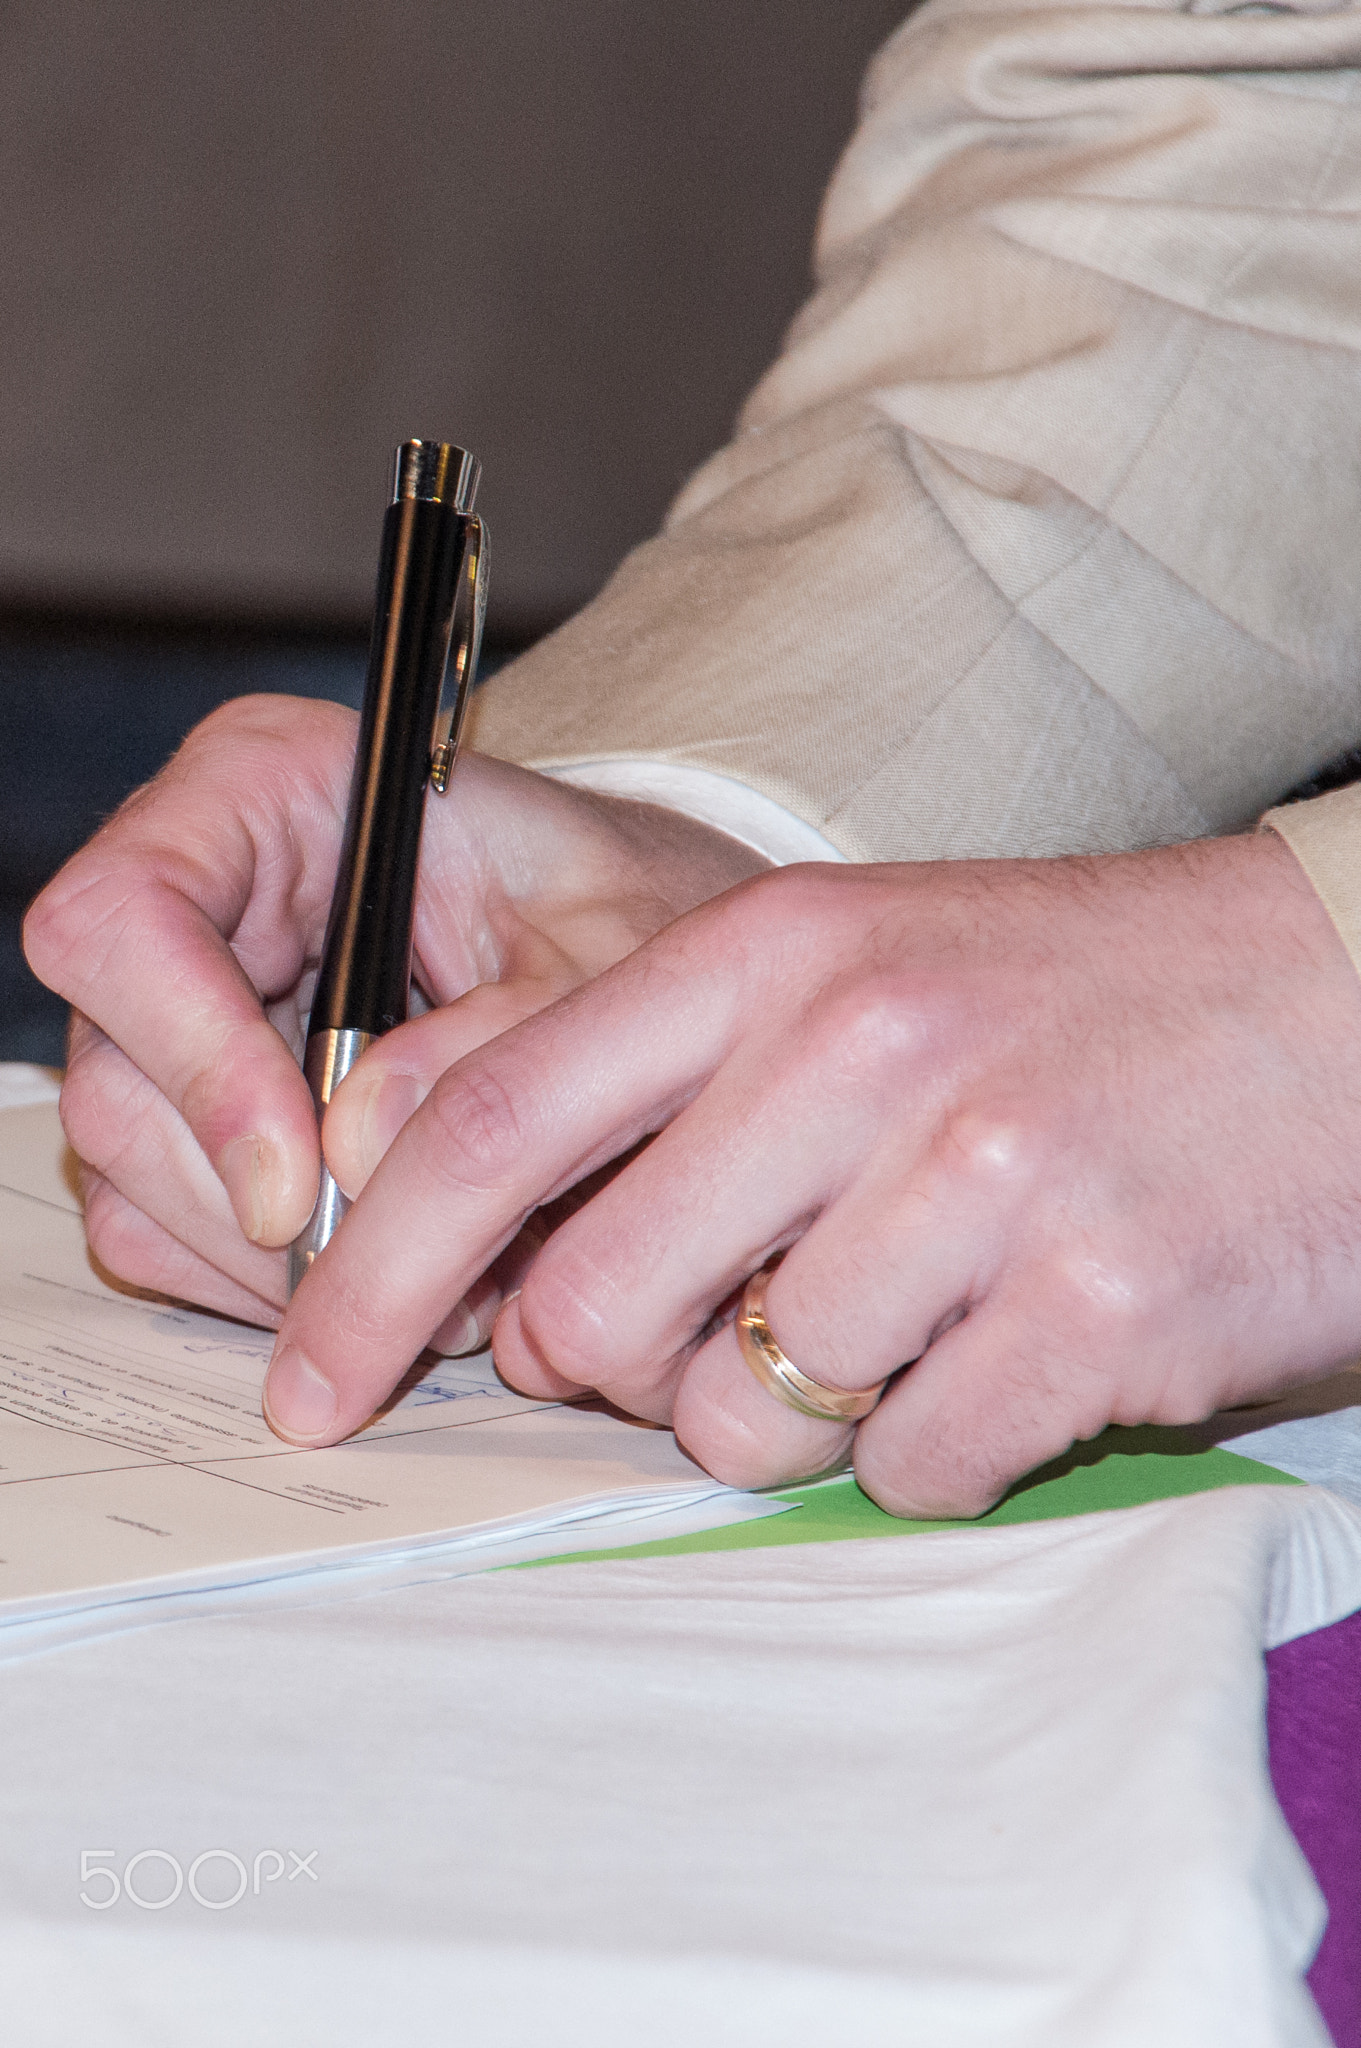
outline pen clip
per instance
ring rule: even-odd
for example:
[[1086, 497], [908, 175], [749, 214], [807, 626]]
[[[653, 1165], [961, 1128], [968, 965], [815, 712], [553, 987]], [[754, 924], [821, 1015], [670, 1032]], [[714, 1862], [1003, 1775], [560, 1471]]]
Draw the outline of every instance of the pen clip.
[[451, 665], [453, 672], [453, 694], [447, 709], [442, 709], [437, 721], [429, 780], [436, 793], [445, 795], [456, 760], [464, 715], [476, 676], [482, 641], [488, 592], [489, 560], [489, 537], [485, 522], [477, 515], [469, 515], [466, 522], [467, 534], [454, 610], [454, 623], [459, 636]]

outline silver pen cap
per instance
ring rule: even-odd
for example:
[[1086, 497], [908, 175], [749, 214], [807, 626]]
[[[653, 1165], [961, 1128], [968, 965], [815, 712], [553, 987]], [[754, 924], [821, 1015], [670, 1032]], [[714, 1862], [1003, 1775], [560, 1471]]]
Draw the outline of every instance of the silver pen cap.
[[481, 464], [472, 453], [458, 446], [435, 441], [412, 440], [401, 444], [395, 452], [392, 500], [395, 504], [405, 499], [447, 504], [456, 512], [465, 516], [471, 513], [481, 474]]

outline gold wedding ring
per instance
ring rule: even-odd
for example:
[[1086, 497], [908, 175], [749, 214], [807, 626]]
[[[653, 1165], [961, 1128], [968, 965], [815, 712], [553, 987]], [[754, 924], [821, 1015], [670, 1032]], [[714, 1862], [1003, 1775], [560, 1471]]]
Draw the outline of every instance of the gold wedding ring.
[[735, 1324], [743, 1360], [760, 1384], [780, 1402], [813, 1419], [838, 1422], [859, 1422], [876, 1407], [887, 1381], [882, 1381], [866, 1390], [844, 1390], [827, 1386], [798, 1370], [776, 1342], [764, 1313], [765, 1292], [773, 1268], [764, 1268], [753, 1276], [747, 1284]]

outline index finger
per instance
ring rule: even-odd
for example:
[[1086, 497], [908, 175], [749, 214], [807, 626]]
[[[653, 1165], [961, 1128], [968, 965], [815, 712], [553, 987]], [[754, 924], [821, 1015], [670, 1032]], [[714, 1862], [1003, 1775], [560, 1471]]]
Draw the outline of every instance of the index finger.
[[227, 1188], [243, 1231], [258, 1244], [284, 1245], [304, 1226], [315, 1198], [319, 1153], [315, 1114], [296, 1058], [264, 1014], [263, 1004], [295, 985], [320, 938], [338, 845], [354, 719], [338, 707], [264, 698], [239, 700], [203, 723], [157, 779], [132, 798], [37, 898], [25, 922], [27, 959], [40, 979], [101, 1027], [178, 1109]]
[[528, 1214], [666, 1123], [694, 1094], [733, 1040], [743, 970], [739, 949], [712, 943], [722, 904], [745, 894], [747, 886], [686, 917], [611, 969], [458, 1062], [443, 1075], [395, 1139], [359, 1198], [296, 1292], [280, 1331], [266, 1386], [266, 1416], [279, 1434], [298, 1443], [332, 1443], [363, 1424], [397, 1383], [451, 1306], [520, 1228]]

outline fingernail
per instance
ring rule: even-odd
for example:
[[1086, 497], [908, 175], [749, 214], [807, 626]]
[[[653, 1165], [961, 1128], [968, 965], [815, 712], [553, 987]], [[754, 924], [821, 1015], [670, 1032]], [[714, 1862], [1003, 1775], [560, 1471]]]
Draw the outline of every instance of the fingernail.
[[360, 1159], [365, 1180], [371, 1175], [402, 1128], [418, 1106], [420, 1092], [414, 1075], [395, 1071], [388, 1074], [369, 1095], [364, 1105], [359, 1138]]
[[477, 1317], [469, 1308], [466, 1302], [461, 1302], [448, 1316], [430, 1341], [430, 1348], [438, 1354], [449, 1357], [459, 1357], [485, 1348], [487, 1338]]
[[256, 1136], [250, 1135], [231, 1140], [223, 1149], [217, 1161], [217, 1172], [227, 1191], [240, 1226], [250, 1242], [260, 1243], [267, 1221], [261, 1142]]
[[279, 1437], [302, 1444], [313, 1442], [325, 1434], [334, 1419], [338, 1403], [335, 1388], [299, 1350], [288, 1346], [275, 1353], [266, 1380], [263, 1400], [264, 1416]]

